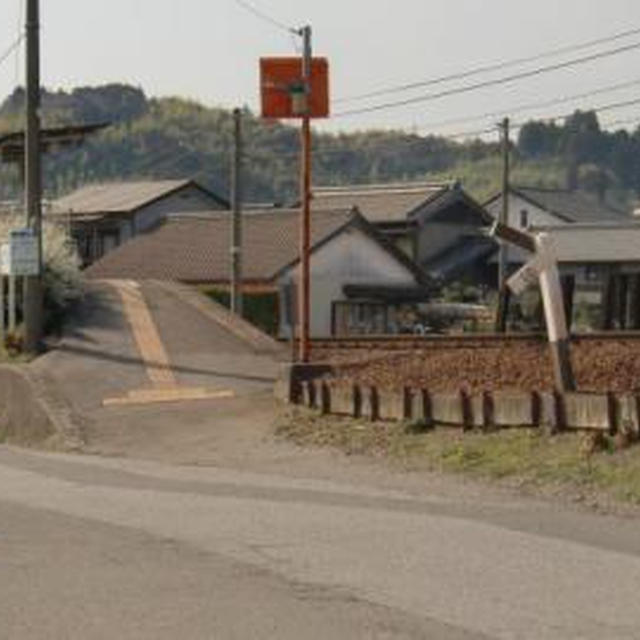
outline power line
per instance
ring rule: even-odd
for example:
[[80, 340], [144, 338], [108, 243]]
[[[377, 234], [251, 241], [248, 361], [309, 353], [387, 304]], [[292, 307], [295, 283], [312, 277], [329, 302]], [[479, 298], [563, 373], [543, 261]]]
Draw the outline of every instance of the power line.
[[613, 92], [634, 86], [640, 85], [640, 78], [637, 79], [604, 87], [590, 91], [545, 101], [520, 105], [512, 108], [466, 117], [441, 121], [429, 124], [421, 125], [420, 129], [425, 129], [439, 128], [447, 126], [469, 122], [479, 121], [490, 118], [497, 118], [503, 116], [507, 113], [510, 115], [516, 114], [535, 109], [548, 107], [589, 97]]
[[[23, 32], [22, 22], [24, 15], [25, 6], [24, 4], [25, 0], [19, 0], [18, 11], [17, 26], [16, 30], [18, 39]], [[15, 51], [15, 70], [14, 85], [18, 86], [19, 82], [20, 70], [20, 47], [18, 46]]]
[[257, 8], [246, 0], [234, 0], [235, 3], [261, 20], [279, 29], [295, 35], [300, 35], [300, 30], [292, 27], [274, 18], [261, 10]]
[[361, 94], [335, 99], [333, 104], [339, 104], [362, 100], [369, 98], [401, 92], [445, 83], [451, 81], [465, 79], [476, 75], [500, 70], [560, 55], [590, 48], [598, 45], [616, 41], [640, 34], [640, 28], [635, 28], [620, 33], [578, 44], [558, 48], [527, 57], [517, 58], [509, 61], [490, 64], [474, 68], [469, 70], [402, 85], [398, 85]]
[[0, 56], [0, 65], [2, 65], [20, 45], [24, 38], [23, 32]]
[[397, 107], [435, 100], [455, 95], [472, 92], [476, 90], [513, 82], [567, 68], [588, 63], [592, 61], [614, 56], [640, 48], [640, 41], [632, 44], [596, 53], [543, 67], [473, 84], [424, 95], [402, 100], [388, 102], [363, 108], [348, 110], [334, 114], [334, 117], [342, 117], [379, 111]]
[[[414, 139], [399, 142], [385, 143], [371, 147], [375, 152], [394, 151], [407, 151], [415, 147], [423, 146], [428, 142], [427, 137], [418, 137]], [[471, 130], [466, 130], [441, 136], [441, 138], [451, 140], [474, 138], [495, 133], [496, 127], [495, 125]], [[640, 99], [619, 102], [606, 104], [599, 107], [586, 109], [584, 111], [598, 113], [623, 108], [634, 105], [640, 104]], [[315, 148], [313, 152], [315, 158], [328, 157], [339, 154], [357, 154], [357, 150], [326, 148]], [[559, 115], [542, 117], [538, 118], [539, 121], [546, 121], [567, 120], [576, 113], [572, 112]], [[296, 158], [299, 152], [291, 152], [284, 154], [279, 154], [278, 159]], [[528, 122], [512, 123], [511, 128], [515, 131], [522, 129]], [[252, 158], [258, 160], [264, 159], [268, 157], [253, 153]], [[615, 126], [615, 124], [624, 124], [621, 120], [606, 126]]]

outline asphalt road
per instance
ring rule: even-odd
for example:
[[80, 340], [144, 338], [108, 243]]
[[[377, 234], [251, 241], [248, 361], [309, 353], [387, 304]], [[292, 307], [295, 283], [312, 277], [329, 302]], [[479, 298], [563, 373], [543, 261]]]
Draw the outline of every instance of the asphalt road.
[[424, 499], [401, 492], [211, 468], [190, 468], [127, 460], [50, 455], [0, 448], [0, 637], [25, 639], [162, 638], [429, 638], [447, 640], [493, 638], [541, 639], [630, 639], [640, 637], [640, 557], [637, 520], [568, 512], [517, 501], [501, 504], [444, 497], [426, 492]]

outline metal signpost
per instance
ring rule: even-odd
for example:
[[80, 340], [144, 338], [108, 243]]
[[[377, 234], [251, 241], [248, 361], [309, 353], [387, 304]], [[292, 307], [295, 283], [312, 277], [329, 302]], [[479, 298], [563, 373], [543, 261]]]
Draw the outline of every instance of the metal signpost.
[[26, 278], [35, 276], [40, 272], [39, 247], [38, 238], [34, 229], [29, 228], [10, 231], [8, 241], [0, 246], [0, 307], [1, 311], [0, 330], [0, 336], [4, 342], [5, 336], [4, 307], [4, 277], [8, 276], [9, 285], [8, 290], [8, 330], [13, 333], [16, 329], [17, 321], [16, 283], [18, 278]]
[[[325, 58], [312, 58], [311, 35], [311, 26], [306, 26], [298, 32], [304, 42], [302, 58], [295, 57], [265, 58], [260, 60], [262, 116], [266, 118], [301, 119], [301, 231], [300, 254], [300, 280], [298, 300], [299, 308], [299, 348], [298, 357], [301, 362], [308, 362], [310, 355], [310, 247], [311, 231], [310, 214], [311, 192], [311, 135], [310, 120], [314, 118], [327, 118], [329, 114], [328, 62]], [[295, 342], [295, 324], [292, 318], [292, 338]]]

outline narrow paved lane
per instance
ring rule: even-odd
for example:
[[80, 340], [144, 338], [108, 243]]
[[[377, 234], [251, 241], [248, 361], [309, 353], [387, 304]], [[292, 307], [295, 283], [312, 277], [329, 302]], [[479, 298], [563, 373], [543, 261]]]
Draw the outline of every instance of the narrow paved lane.
[[425, 500], [393, 492], [224, 470], [172, 467], [151, 463], [33, 454], [0, 448], [0, 637], [41, 638], [213, 638], [437, 638], [600, 639], [637, 638], [640, 621], [637, 595], [640, 584], [640, 547], [635, 520], [541, 511], [533, 517], [527, 503], [506, 505], [468, 505], [433, 496]]

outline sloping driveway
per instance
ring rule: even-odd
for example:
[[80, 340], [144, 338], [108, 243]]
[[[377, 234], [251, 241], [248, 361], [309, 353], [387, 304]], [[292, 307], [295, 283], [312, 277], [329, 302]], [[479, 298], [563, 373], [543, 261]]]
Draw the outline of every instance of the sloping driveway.
[[87, 294], [65, 334], [53, 350], [33, 365], [69, 403], [81, 424], [87, 451], [109, 455], [146, 456], [175, 459], [176, 449], [182, 448], [181, 462], [190, 462], [201, 458], [207, 447], [216, 447], [216, 440], [242, 442], [255, 436], [247, 431], [258, 428], [273, 419], [272, 389], [283, 354], [279, 345], [195, 291], [181, 285], [156, 282], [107, 281], [89, 284]]

